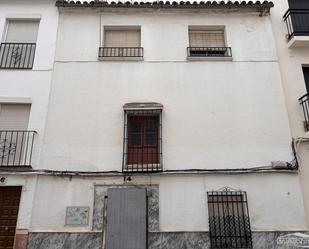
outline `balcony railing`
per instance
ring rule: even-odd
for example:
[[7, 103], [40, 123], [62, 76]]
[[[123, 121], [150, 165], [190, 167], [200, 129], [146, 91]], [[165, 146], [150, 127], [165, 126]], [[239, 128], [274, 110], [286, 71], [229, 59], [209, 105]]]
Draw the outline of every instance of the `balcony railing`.
[[32, 153], [33, 149], [34, 139], [36, 132], [34, 131], [5, 131], [1, 130], [0, 133], [0, 167], [5, 167], [3, 166], [12, 167], [22, 166], [25, 167], [30, 167], [31, 165]]
[[309, 130], [309, 94], [307, 94], [303, 96], [299, 99], [299, 101], [302, 107], [304, 114], [305, 121], [304, 122], [304, 127], [306, 132], [308, 132]]
[[0, 48], [0, 68], [3, 69], [32, 69], [34, 61], [36, 47], [36, 43], [1, 43]]
[[190, 57], [232, 57], [232, 51], [230, 47], [188, 47], [187, 50], [187, 56]]
[[143, 57], [143, 48], [141, 47], [100, 47], [99, 50], [99, 58], [109, 57]]
[[288, 33], [287, 38], [290, 39], [294, 36], [309, 36], [309, 9], [289, 9], [285, 14], [283, 17], [286, 24]]

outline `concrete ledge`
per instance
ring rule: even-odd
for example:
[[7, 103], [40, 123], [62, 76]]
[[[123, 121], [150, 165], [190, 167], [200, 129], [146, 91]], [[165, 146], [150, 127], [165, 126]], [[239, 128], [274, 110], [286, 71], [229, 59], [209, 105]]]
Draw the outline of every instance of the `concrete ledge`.
[[0, 96], [0, 104], [10, 103], [15, 104], [13, 103], [27, 104], [31, 104], [32, 102], [32, 98], [30, 97], [12, 97], [4, 96]]
[[288, 47], [291, 48], [299, 48], [303, 47], [308, 48], [309, 46], [309, 36], [293, 36], [288, 42]]

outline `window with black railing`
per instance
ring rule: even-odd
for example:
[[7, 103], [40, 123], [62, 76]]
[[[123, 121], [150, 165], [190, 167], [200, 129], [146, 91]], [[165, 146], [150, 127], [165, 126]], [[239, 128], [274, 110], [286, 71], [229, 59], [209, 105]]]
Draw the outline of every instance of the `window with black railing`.
[[32, 69], [34, 61], [35, 56], [36, 44], [34, 43], [1, 43], [0, 48], [0, 68], [3, 69]]
[[19, 166], [30, 167], [32, 163], [32, 156], [35, 134], [37, 133], [34, 131], [24, 131], [0, 130], [0, 167], [15, 167]]
[[123, 172], [154, 172], [162, 170], [162, 137], [161, 110], [125, 110], [124, 137], [123, 169]]
[[289, 9], [285, 14], [283, 18], [286, 23], [288, 33], [286, 38], [290, 39], [294, 36], [309, 36], [309, 9]]
[[188, 47], [187, 50], [187, 56], [190, 57], [232, 57], [232, 51], [230, 47]]
[[309, 130], [309, 94], [306, 94], [300, 98], [299, 99], [300, 104], [302, 108], [304, 115], [304, 127], [306, 132], [308, 132]]
[[209, 227], [211, 248], [252, 248], [252, 239], [249, 215], [247, 197], [246, 192], [240, 191], [235, 191], [225, 187], [223, 190], [207, 192], [209, 217]]

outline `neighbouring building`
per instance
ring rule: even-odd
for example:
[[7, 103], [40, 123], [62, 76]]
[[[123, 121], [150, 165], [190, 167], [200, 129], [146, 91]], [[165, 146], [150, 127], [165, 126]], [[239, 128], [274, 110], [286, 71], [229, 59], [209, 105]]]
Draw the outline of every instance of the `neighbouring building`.
[[309, 134], [309, 49], [309, 1], [297, 0], [281, 1], [274, 1], [276, 8], [273, 9], [272, 16], [273, 28], [276, 40], [277, 51], [285, 96], [291, 130], [294, 141], [295, 150], [300, 167], [300, 175], [304, 198], [305, 208], [307, 216], [307, 222], [309, 225]]
[[56, 44], [56, 38], [58, 23], [58, 12], [54, 1], [46, 0], [42, 1], [32, 0], [0, 0], [0, 7], [0, 136], [0, 249], [12, 249], [15, 237], [15, 248], [25, 248], [27, 241], [27, 232], [31, 229], [32, 205], [34, 200], [37, 181], [37, 175], [28, 172], [33, 168], [40, 168], [39, 160], [42, 147], [47, 114], [48, 100], [53, 69]]
[[[290, 52], [289, 45], [296, 36], [285, 37], [286, 31], [283, 15], [288, 8], [288, 3], [256, 2], [132, 2], [121, 3], [99, 1], [87, 2], [59, 0], [55, 1], [34, 1], [23, 6], [19, 13], [15, 4], [7, 2], [1, 10], [0, 27], [4, 29], [0, 52], [0, 87], [6, 94], [1, 91], [0, 134], [1, 171], [0, 204], [8, 203], [7, 208], [16, 219], [19, 208], [17, 225], [0, 224], [0, 249], [13, 249], [12, 244], [6, 244], [8, 230], [12, 231], [9, 238], [13, 241], [16, 228], [15, 249], [132, 249], [281, 248], [277, 243], [277, 238], [288, 233], [309, 231], [305, 212], [306, 200], [305, 164], [306, 144], [298, 140], [305, 135], [302, 109], [297, 100], [305, 90], [304, 80], [298, 75], [298, 84], [294, 89], [290, 80], [294, 75], [290, 70], [305, 63], [292, 54], [306, 55], [301, 49]], [[8, 80], [2, 85], [3, 78]]]

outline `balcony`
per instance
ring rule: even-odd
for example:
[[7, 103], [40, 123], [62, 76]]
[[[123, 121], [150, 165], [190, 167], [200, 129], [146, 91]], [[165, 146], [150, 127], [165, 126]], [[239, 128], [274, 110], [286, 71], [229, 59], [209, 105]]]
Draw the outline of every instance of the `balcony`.
[[224, 59], [232, 59], [232, 52], [231, 47], [188, 47], [187, 50], [187, 55], [188, 59], [201, 58], [212, 58], [217, 59], [215, 58]]
[[0, 69], [32, 69], [34, 61], [36, 47], [36, 43], [1, 43], [0, 48]]
[[307, 94], [303, 96], [299, 99], [299, 101], [302, 107], [304, 114], [305, 121], [304, 122], [304, 127], [306, 132], [309, 132], [309, 94]]
[[283, 18], [286, 23], [288, 33], [287, 36], [288, 42], [288, 46], [292, 48], [297, 47], [309, 47], [309, 9], [289, 9], [285, 14]]
[[34, 139], [36, 132], [34, 131], [5, 131], [1, 130], [0, 133], [0, 167], [31, 167], [31, 163]]
[[141, 47], [100, 47], [99, 50], [99, 59], [102, 60], [142, 60], [144, 55], [143, 48]]

